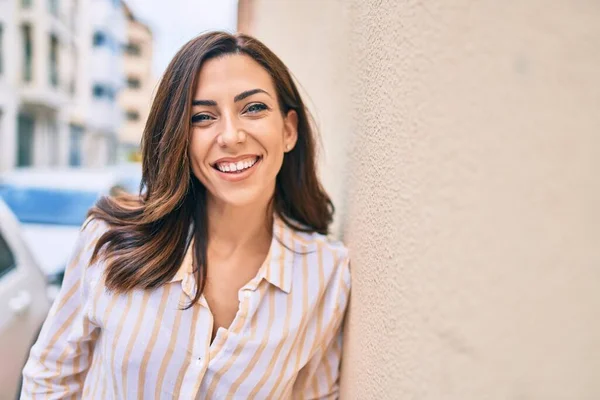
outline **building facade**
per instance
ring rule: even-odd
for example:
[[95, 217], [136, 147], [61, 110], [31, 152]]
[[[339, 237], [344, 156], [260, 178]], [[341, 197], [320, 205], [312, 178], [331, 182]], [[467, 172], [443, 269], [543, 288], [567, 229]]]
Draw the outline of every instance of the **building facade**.
[[125, 9], [121, 0], [91, 0], [91, 7], [90, 18], [92, 30], [92, 45], [90, 61], [90, 91], [91, 95], [88, 131], [88, 139], [85, 144], [86, 148], [84, 152], [89, 155], [86, 165], [100, 166], [113, 163], [117, 161], [118, 133], [123, 122], [123, 113], [118, 102], [118, 94], [124, 87], [125, 81], [123, 55], [123, 50], [127, 42]]
[[[48, 166], [81, 165], [94, 166], [103, 165], [115, 161], [118, 128], [121, 122], [121, 114], [116, 97], [123, 84], [121, 48], [125, 42], [124, 8], [119, 0], [8, 0], [0, 2], [0, 128], [0, 171], [23, 166]], [[110, 50], [95, 44], [96, 32], [106, 32], [112, 39]]]
[[138, 160], [140, 156], [140, 146], [141, 138], [150, 108], [155, 81], [152, 71], [153, 45], [153, 35], [149, 26], [137, 19], [131, 9], [125, 4], [125, 13], [127, 21], [127, 43], [124, 50], [124, 56], [125, 88], [119, 93], [119, 103], [124, 113], [124, 121], [119, 132], [120, 150], [120, 158], [127, 160]]

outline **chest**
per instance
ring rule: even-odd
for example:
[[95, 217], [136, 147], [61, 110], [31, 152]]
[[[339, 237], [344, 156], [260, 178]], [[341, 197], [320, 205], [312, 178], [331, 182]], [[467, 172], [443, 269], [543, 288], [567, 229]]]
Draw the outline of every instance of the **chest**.
[[[263, 280], [249, 298], [242, 295], [239, 327], [227, 332], [221, 331], [212, 339], [211, 324], [212, 312], [203, 302], [186, 309], [181, 308], [181, 283], [177, 282], [152, 291], [133, 291], [125, 295], [100, 290], [96, 302], [90, 307], [91, 317], [102, 330], [96, 347], [107, 362], [97, 364], [112, 368], [115, 364], [119, 369], [106, 372], [120, 379], [125, 375], [121, 369], [147, 371], [143, 378], [138, 378], [138, 374], [129, 374], [137, 379], [129, 384], [131, 388], [137, 388], [140, 382], [148, 382], [149, 390], [163, 390], [166, 398], [194, 398], [195, 393], [202, 393], [201, 398], [219, 398], [230, 390], [232, 383], [238, 381], [240, 391], [246, 393], [261, 389], [256, 398], [286, 398], [283, 394], [298, 372], [308, 361], [323, 342], [324, 328], [330, 319], [326, 312], [322, 320], [317, 317], [319, 308], [305, 307], [301, 292], [287, 294]], [[225, 313], [215, 312], [214, 324], [224, 321]], [[222, 302], [218, 302], [213, 308], [223, 310]], [[156, 372], [165, 377], [156, 383]], [[224, 299], [222, 293], [211, 298]], [[202, 380], [200, 390], [194, 384]], [[232, 278], [232, 283], [244, 281]], [[180, 389], [180, 396], [172, 395]], [[213, 290], [221, 286], [213, 285]]]
[[209, 267], [207, 271], [207, 279], [203, 294], [208, 305], [213, 318], [212, 340], [213, 340], [219, 328], [229, 329], [239, 311], [240, 305], [240, 290], [250, 281], [255, 278], [262, 264], [260, 257], [237, 257], [229, 260], [220, 260], [216, 258], [209, 260]]

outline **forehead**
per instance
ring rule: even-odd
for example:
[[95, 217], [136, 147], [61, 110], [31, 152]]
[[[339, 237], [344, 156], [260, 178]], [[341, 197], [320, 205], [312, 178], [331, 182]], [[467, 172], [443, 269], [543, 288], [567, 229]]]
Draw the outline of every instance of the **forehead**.
[[195, 92], [196, 96], [203, 96], [203, 98], [215, 97], [220, 94], [231, 94], [232, 91], [234, 96], [243, 91], [258, 88], [264, 89], [271, 94], [274, 94], [274, 86], [271, 78], [268, 72], [257, 62], [249, 56], [241, 54], [231, 54], [208, 60], [201, 67]]

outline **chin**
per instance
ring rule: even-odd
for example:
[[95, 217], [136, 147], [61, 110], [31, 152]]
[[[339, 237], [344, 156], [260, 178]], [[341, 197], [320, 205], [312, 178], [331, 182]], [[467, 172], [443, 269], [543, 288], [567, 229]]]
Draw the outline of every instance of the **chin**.
[[243, 207], [255, 205], [258, 206], [265, 201], [264, 195], [263, 188], [257, 188], [259, 189], [249, 190], [229, 191], [226, 193], [220, 193], [216, 196], [220, 202], [231, 206], [238, 207]]

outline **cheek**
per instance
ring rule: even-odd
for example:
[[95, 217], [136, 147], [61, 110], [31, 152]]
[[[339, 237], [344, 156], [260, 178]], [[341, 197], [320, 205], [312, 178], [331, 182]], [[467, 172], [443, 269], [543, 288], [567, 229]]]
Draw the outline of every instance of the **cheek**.
[[188, 155], [193, 170], [195, 174], [200, 180], [201, 177], [197, 174], [204, 174], [203, 168], [206, 168], [206, 158], [208, 151], [209, 146], [209, 142], [205, 140], [201, 134], [202, 132], [192, 130], [188, 151]]

